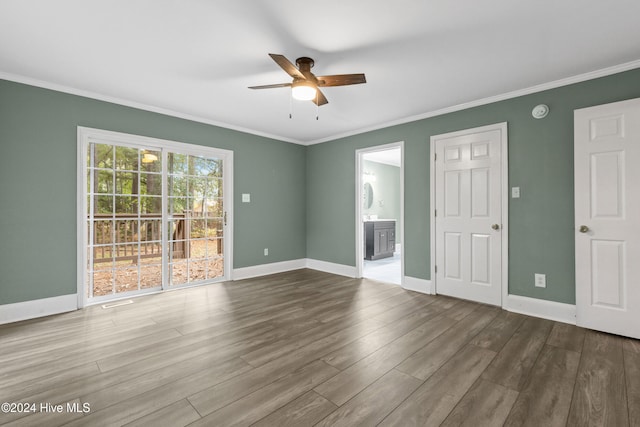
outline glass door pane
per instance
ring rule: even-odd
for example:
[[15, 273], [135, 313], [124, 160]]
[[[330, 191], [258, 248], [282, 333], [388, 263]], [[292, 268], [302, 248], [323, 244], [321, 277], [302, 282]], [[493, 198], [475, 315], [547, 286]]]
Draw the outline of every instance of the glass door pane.
[[222, 197], [223, 179], [223, 160], [174, 152], [169, 152], [167, 156], [168, 178], [168, 271], [169, 286], [187, 285], [207, 281], [224, 276], [223, 231], [224, 220], [223, 215], [224, 210]]
[[88, 149], [89, 157], [87, 162], [88, 196], [88, 294], [89, 298], [112, 298], [117, 295], [162, 287], [162, 176], [161, 153], [155, 150], [98, 143], [90, 143]]

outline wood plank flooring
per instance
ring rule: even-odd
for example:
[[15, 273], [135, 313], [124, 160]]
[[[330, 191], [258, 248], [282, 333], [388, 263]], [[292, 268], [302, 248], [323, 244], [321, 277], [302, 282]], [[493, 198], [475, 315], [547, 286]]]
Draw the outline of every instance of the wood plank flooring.
[[[392, 285], [369, 280], [351, 279], [311, 270], [300, 270], [266, 277], [204, 286], [137, 298], [133, 304], [107, 309], [95, 306], [76, 312], [0, 326], [0, 402], [27, 403], [29, 412], [0, 412], [0, 425], [15, 426], [357, 426], [465, 425], [482, 426], [640, 426], [640, 342], [443, 296], [421, 295]], [[40, 405], [62, 405], [61, 411], [45, 410]]]

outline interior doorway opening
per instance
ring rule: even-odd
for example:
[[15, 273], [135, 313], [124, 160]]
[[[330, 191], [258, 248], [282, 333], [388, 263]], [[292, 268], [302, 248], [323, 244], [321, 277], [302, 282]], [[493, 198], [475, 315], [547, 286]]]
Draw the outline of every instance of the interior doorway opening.
[[358, 276], [384, 282], [402, 285], [404, 274], [403, 252], [404, 232], [403, 163], [403, 143], [399, 142], [357, 151], [356, 183], [357, 187], [356, 218], [356, 246], [357, 272]]

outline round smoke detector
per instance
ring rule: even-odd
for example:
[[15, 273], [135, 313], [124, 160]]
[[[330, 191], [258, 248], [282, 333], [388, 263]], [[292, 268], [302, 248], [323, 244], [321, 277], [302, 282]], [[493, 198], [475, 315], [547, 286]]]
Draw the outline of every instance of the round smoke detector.
[[547, 105], [543, 104], [538, 104], [540, 105], [535, 106], [532, 111], [532, 116], [537, 119], [541, 119], [547, 116], [549, 112], [549, 108]]

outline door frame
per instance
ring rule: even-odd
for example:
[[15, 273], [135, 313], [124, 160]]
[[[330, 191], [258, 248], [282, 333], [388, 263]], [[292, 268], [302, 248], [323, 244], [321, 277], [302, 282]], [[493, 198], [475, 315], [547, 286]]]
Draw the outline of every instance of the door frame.
[[[86, 160], [88, 155], [89, 142], [98, 141], [135, 147], [155, 147], [162, 150], [162, 156], [166, 163], [167, 151], [171, 151], [198, 156], [209, 155], [223, 160], [223, 199], [227, 220], [223, 237], [224, 275], [210, 283], [232, 280], [233, 250], [233, 151], [229, 150], [125, 133], [79, 126], [77, 126], [77, 215], [76, 219], [77, 231], [77, 293], [78, 309], [93, 304], [89, 302], [85, 292], [87, 268], [87, 259], [88, 231], [86, 226], [87, 200], [85, 193], [87, 186]], [[156, 293], [174, 289], [165, 287], [163, 282], [160, 290], [128, 295], [116, 296], [111, 301]], [[166, 225], [163, 220], [163, 247], [166, 247]], [[163, 255], [163, 272], [166, 272], [166, 260]], [[201, 284], [176, 287], [175, 289], [201, 285]], [[166, 201], [167, 195], [163, 193], [162, 198]]]
[[404, 287], [405, 281], [405, 245], [404, 228], [405, 222], [404, 207], [404, 172], [405, 158], [404, 141], [397, 142], [355, 150], [355, 159], [356, 163], [355, 167], [356, 173], [355, 182], [356, 186], [355, 233], [356, 278], [363, 278], [364, 253], [363, 248], [364, 235], [362, 218], [363, 182], [363, 165], [364, 155], [367, 153], [387, 150], [396, 148], [400, 148], [401, 157], [400, 174], [400, 216], [402, 220], [400, 226], [399, 234], [402, 247], [401, 258], [401, 271], [400, 286]]
[[501, 156], [501, 213], [502, 219], [501, 232], [501, 307], [505, 307], [507, 303], [508, 291], [508, 221], [509, 190], [508, 173], [508, 122], [494, 124], [430, 136], [430, 214], [430, 258], [431, 294], [437, 294], [436, 257], [436, 225], [435, 216], [436, 194], [436, 167], [435, 148], [437, 140], [496, 130], [500, 132]]

